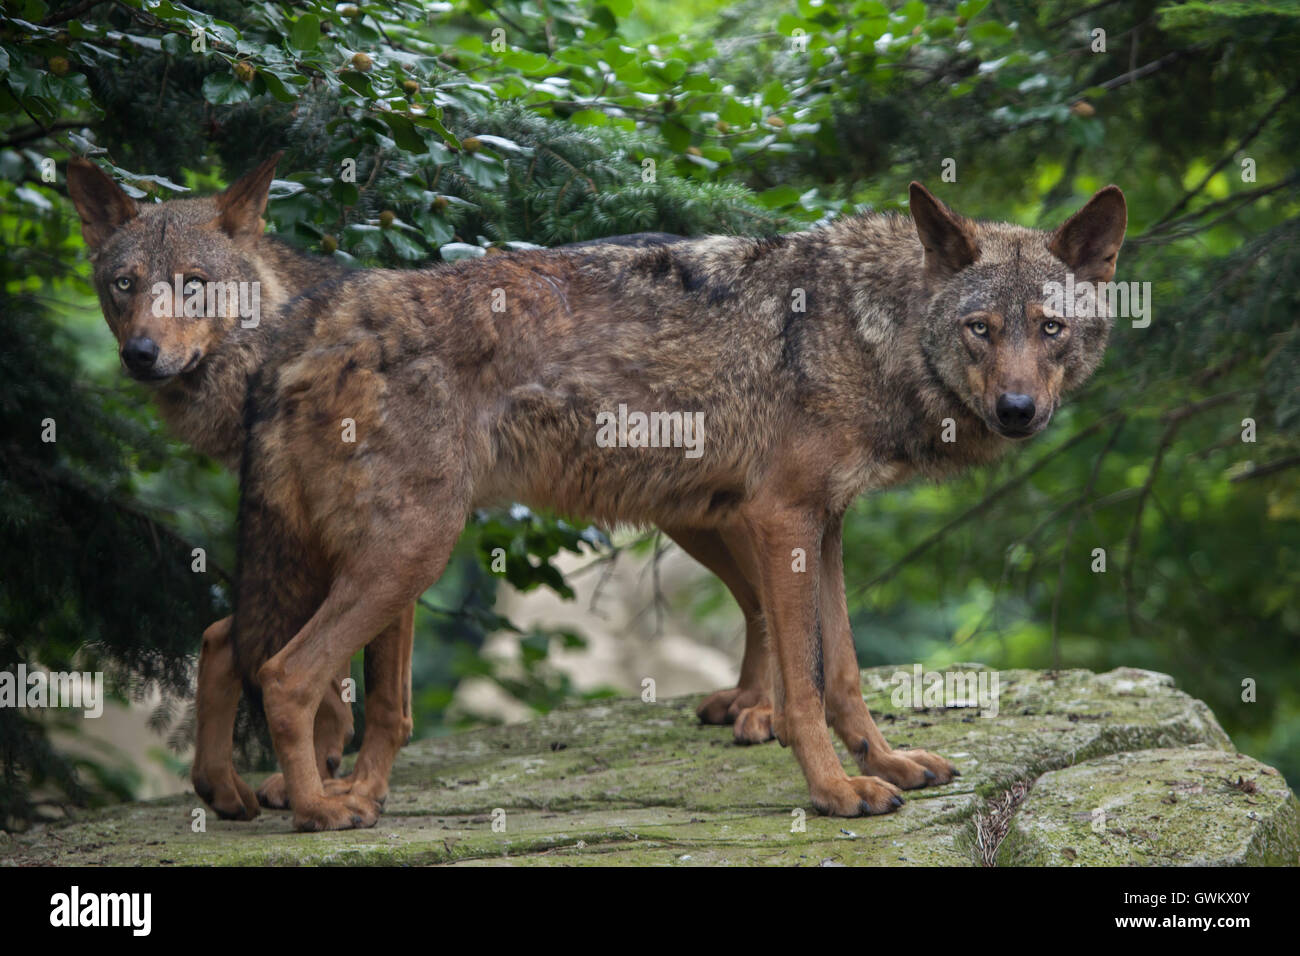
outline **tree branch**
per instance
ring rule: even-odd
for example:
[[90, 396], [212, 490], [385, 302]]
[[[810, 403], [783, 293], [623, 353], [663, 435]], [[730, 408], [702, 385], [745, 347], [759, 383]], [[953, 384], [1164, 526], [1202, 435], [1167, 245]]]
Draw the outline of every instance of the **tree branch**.
[[1198, 184], [1184, 195], [1163, 217], [1147, 230], [1148, 234], [1175, 217], [1198, 194], [1205, 188], [1213, 177], [1238, 153], [1243, 149], [1261, 133], [1267, 124], [1286, 102], [1300, 87], [1299, 81], [1284, 92], [1235, 146], [1215, 163]]
[[1220, 406], [1251, 392], [1247, 388], [1224, 393], [1183, 406], [1168, 413], [1163, 417], [1167, 424], [1158, 444], [1147, 476], [1139, 492], [1137, 504], [1126, 547], [1125, 564], [1121, 578], [1125, 592], [1126, 605], [1131, 628], [1136, 629], [1136, 611], [1133, 600], [1132, 579], [1135, 562], [1141, 539], [1141, 524], [1146, 504], [1162, 465], [1165, 455], [1177, 432], [1187, 420], [1202, 412]]
[[[1300, 181], [1300, 173], [1296, 173], [1278, 182], [1243, 193], [1236, 194], [1207, 205], [1191, 213], [1165, 223], [1160, 230], [1151, 229], [1142, 235], [1126, 241], [1126, 246], [1163, 244], [1193, 235], [1208, 228], [1239, 212], [1246, 205]], [[1190, 223], [1211, 211], [1228, 205], [1234, 205], [1223, 215], [1196, 227], [1174, 232], [1174, 227]]]
[[[1083, 508], [1075, 511], [1067, 528], [1062, 546], [1057, 583], [1052, 605], [1051, 622], [1051, 640], [1053, 669], [1060, 669], [1059, 617], [1069, 546], [1082, 511], [1087, 509], [1086, 503]], [[1115, 444], [1128, 419], [1122, 414], [1096, 459], [1080, 497], [1084, 503], [1091, 495], [1103, 463]]]
[[1079, 10], [1073, 13], [1058, 18], [1047, 25], [1046, 30], [1055, 30], [1074, 20], [1107, 7], [1121, 1], [1119, 0], [1102, 0]]
[[20, 129], [7, 139], [0, 143], [0, 148], [12, 148], [50, 135], [55, 132], [68, 129], [73, 129], [89, 125], [87, 120], [61, 120], [47, 126], [37, 125], [27, 126]]
[[1118, 417], [1120, 413], [1112, 413], [1099, 420], [1041, 457], [1027, 469], [1004, 483], [985, 496], [981, 501], [944, 525], [910, 550], [901, 558], [884, 571], [853, 590], [852, 596], [857, 596], [867, 590], [896, 576], [903, 567], [922, 554], [953, 530], [987, 510], [999, 499], [1022, 484], [1052, 460], [1082, 442]]
[[504, 22], [522, 34], [526, 36], [528, 32], [525, 28], [512, 20], [499, 10], [494, 5], [490, 0], [481, 0], [482, 4], [492, 13]]
[[1300, 465], [1300, 455], [1292, 455], [1253, 468], [1249, 471], [1237, 475], [1229, 480], [1234, 483], [1254, 479], [1285, 470]]
[[1128, 84], [1160, 70], [1169, 64], [1181, 58], [1185, 52], [1181, 50], [1176, 50], [1164, 56], [1143, 66], [1120, 75], [1098, 85], [1102, 88], [1109, 91]]
[[42, 22], [42, 26], [53, 26], [77, 18], [91, 9], [103, 3], [107, 0], [84, 0], [82, 2], [47, 16]]

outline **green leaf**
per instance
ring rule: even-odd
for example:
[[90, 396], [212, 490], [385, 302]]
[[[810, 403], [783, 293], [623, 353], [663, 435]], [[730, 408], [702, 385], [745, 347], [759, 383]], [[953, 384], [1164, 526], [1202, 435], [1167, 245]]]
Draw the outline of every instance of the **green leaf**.
[[291, 102], [297, 99], [297, 94], [287, 88], [283, 80], [276, 74], [266, 69], [258, 70], [257, 81], [264, 85], [273, 97], [283, 102]]
[[975, 16], [988, 6], [990, 0], [961, 0], [957, 5], [956, 11], [957, 17], [963, 17], [969, 20]]
[[978, 40], [994, 40], [1011, 38], [1015, 35], [1013, 30], [998, 21], [984, 21], [972, 27], [968, 32], [971, 37]]
[[342, 206], [349, 206], [355, 204], [359, 199], [359, 190], [355, 183], [346, 182], [340, 179], [332, 182], [330, 189], [331, 194]]
[[747, 126], [754, 122], [756, 118], [755, 110], [751, 107], [734, 98], [728, 98], [720, 110], [720, 118], [727, 123], [738, 126]]
[[232, 73], [216, 73], [205, 78], [202, 85], [202, 90], [205, 100], [215, 105], [228, 105], [247, 101], [250, 97], [249, 88]]
[[778, 208], [791, 205], [799, 201], [801, 194], [800, 190], [790, 185], [781, 185], [764, 191], [756, 197], [759, 203], [770, 209]]
[[926, 25], [925, 29], [931, 38], [939, 38], [951, 35], [956, 30], [956, 19], [949, 17], [938, 17], [929, 21]]
[[302, 51], [309, 51], [317, 48], [320, 38], [320, 21], [317, 15], [309, 13], [298, 18], [293, 25], [290, 38], [291, 45], [296, 49]]
[[524, 51], [510, 51], [500, 55], [500, 61], [503, 66], [512, 68], [526, 74], [538, 73], [555, 66], [546, 55]]
[[423, 259], [427, 256], [427, 250], [417, 241], [394, 227], [385, 231], [385, 238], [399, 257], [405, 260], [412, 261]]
[[513, 141], [502, 137], [486, 134], [478, 134], [476, 138], [482, 143], [500, 152], [506, 152], [523, 156], [531, 156], [533, 152], [532, 148], [521, 146]]
[[[445, 127], [441, 119], [442, 113], [441, 108], [433, 107], [426, 113], [422, 115], [412, 115], [412, 120], [417, 126], [433, 130], [442, 138], [445, 143], [455, 148], [460, 148], [460, 141], [452, 132]], [[440, 150], [445, 152], [445, 148], [440, 144], [430, 143], [427, 148], [432, 151]]]
[[601, 58], [611, 67], [616, 69], [635, 59], [637, 53], [634, 49], [624, 46], [616, 40], [611, 40], [602, 47]]
[[461, 169], [473, 182], [482, 187], [490, 189], [499, 186], [506, 178], [506, 171], [501, 162], [493, 157], [476, 154], [460, 154], [459, 161]]
[[787, 87], [778, 79], [773, 79], [763, 87], [763, 97], [765, 102], [775, 108], [779, 107], [789, 100], [790, 93]]
[[404, 115], [391, 112], [382, 112], [381, 117], [389, 127], [393, 134], [393, 139], [400, 148], [417, 154], [423, 152], [425, 148], [425, 142], [410, 119]]
[[454, 235], [454, 229], [446, 220], [434, 213], [426, 211], [418, 211], [413, 217], [420, 228], [427, 241], [436, 246], [450, 242]]
[[905, 24], [909, 29], [918, 24], [925, 18], [926, 11], [926, 7], [922, 0], [909, 0], [900, 9], [898, 13], [903, 19]]
[[691, 134], [689, 129], [678, 120], [674, 118], [670, 118], [663, 123], [661, 129], [665, 139], [671, 149], [678, 152], [683, 152], [691, 144]]
[[26, 186], [22, 186], [14, 190], [13, 194], [17, 199], [34, 207], [43, 212], [49, 211], [53, 209], [53, 205], [50, 200], [39, 192]]
[[453, 243], [445, 243], [439, 250], [441, 257], [446, 261], [456, 261], [460, 259], [481, 257], [485, 255], [485, 249], [481, 247], [464, 243]]
[[602, 110], [581, 110], [571, 114], [568, 118], [571, 123], [582, 126], [605, 126], [609, 125], [609, 118]]
[[372, 83], [366, 74], [352, 70], [346, 70], [339, 74], [339, 79], [351, 89], [365, 96], [372, 98], [376, 95]]
[[667, 60], [662, 63], [650, 62], [645, 65], [646, 71], [662, 80], [668, 84], [676, 84], [686, 73], [686, 64], [683, 60], [674, 58]]

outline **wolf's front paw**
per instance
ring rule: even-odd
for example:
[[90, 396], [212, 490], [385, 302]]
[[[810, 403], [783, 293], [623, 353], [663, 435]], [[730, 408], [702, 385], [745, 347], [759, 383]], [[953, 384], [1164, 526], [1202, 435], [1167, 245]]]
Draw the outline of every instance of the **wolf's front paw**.
[[875, 777], [850, 777], [811, 787], [811, 799], [813, 807], [820, 813], [831, 816], [851, 817], [892, 812], [905, 802], [898, 786]]
[[735, 720], [733, 727], [733, 733], [736, 743], [744, 745], [760, 744], [775, 739], [773, 720], [774, 716], [773, 708], [770, 704], [764, 703], [740, 711]]
[[269, 809], [282, 810], [289, 809], [287, 786], [282, 773], [276, 773], [266, 779], [258, 789], [256, 795], [257, 801], [264, 807]]
[[744, 710], [759, 706], [771, 707], [771, 703], [764, 691], [746, 688], [737, 687], [716, 692], [707, 697], [697, 709], [696, 713], [701, 723], [715, 725], [733, 724]]
[[373, 801], [381, 810], [385, 804], [388, 793], [387, 780], [378, 781], [350, 776], [322, 781], [322, 785], [327, 796], [355, 795]]
[[247, 821], [259, 816], [258, 801], [250, 787], [242, 780], [232, 766], [210, 773], [197, 770], [191, 777], [196, 794], [222, 819]]
[[307, 832], [374, 827], [380, 815], [380, 806], [374, 801], [356, 794], [349, 793], [331, 796], [326, 795], [302, 802], [293, 808], [293, 823], [296, 830]]
[[882, 778], [904, 789], [913, 789], [950, 783], [959, 773], [951, 762], [935, 754], [922, 750], [892, 751], [886, 754], [866, 750], [865, 758], [859, 756], [858, 763], [863, 772]]

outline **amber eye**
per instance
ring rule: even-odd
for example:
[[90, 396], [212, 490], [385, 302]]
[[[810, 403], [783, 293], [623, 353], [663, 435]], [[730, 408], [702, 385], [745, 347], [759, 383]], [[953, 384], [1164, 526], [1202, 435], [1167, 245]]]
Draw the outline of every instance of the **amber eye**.
[[192, 276], [186, 279], [183, 289], [183, 293], [188, 297], [204, 290], [204, 284], [203, 280], [197, 277]]
[[1060, 323], [1054, 320], [1049, 320], [1043, 323], [1042, 329], [1045, 334], [1049, 336], [1056, 336], [1062, 331], [1063, 327]]
[[114, 279], [114, 287], [121, 292], [129, 292], [133, 286], [133, 279], [128, 276], [122, 276]]
[[987, 337], [988, 331], [988, 327], [986, 323], [982, 321], [976, 321], [969, 324], [970, 330], [976, 335], [980, 337]]

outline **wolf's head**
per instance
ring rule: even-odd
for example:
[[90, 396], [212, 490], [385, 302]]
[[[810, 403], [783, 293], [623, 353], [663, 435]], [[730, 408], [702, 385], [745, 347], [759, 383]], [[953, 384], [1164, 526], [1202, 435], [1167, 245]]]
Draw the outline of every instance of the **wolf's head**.
[[1007, 224], [972, 222], [956, 215], [915, 181], [910, 188], [910, 209], [922, 245], [927, 286], [931, 292], [922, 347], [931, 370], [994, 432], [1011, 439], [1028, 438], [1045, 428], [1064, 393], [1085, 381], [1100, 363], [1112, 320], [1106, 295], [1096, 298], [1097, 308], [1062, 308], [1064, 293], [1111, 282], [1126, 227], [1126, 204], [1121, 190], [1112, 184], [1097, 192], [1087, 204], [1052, 234]]
[[262, 291], [257, 247], [264, 229], [263, 215], [279, 152], [218, 195], [197, 199], [172, 200], [159, 204], [139, 205], [96, 165], [78, 157], [69, 162], [68, 189], [81, 221], [83, 235], [92, 255], [95, 285], [105, 317], [118, 342], [122, 363], [130, 375], [138, 380], [159, 383], [193, 371], [241, 325], [250, 326], [249, 304], [273, 306]]

